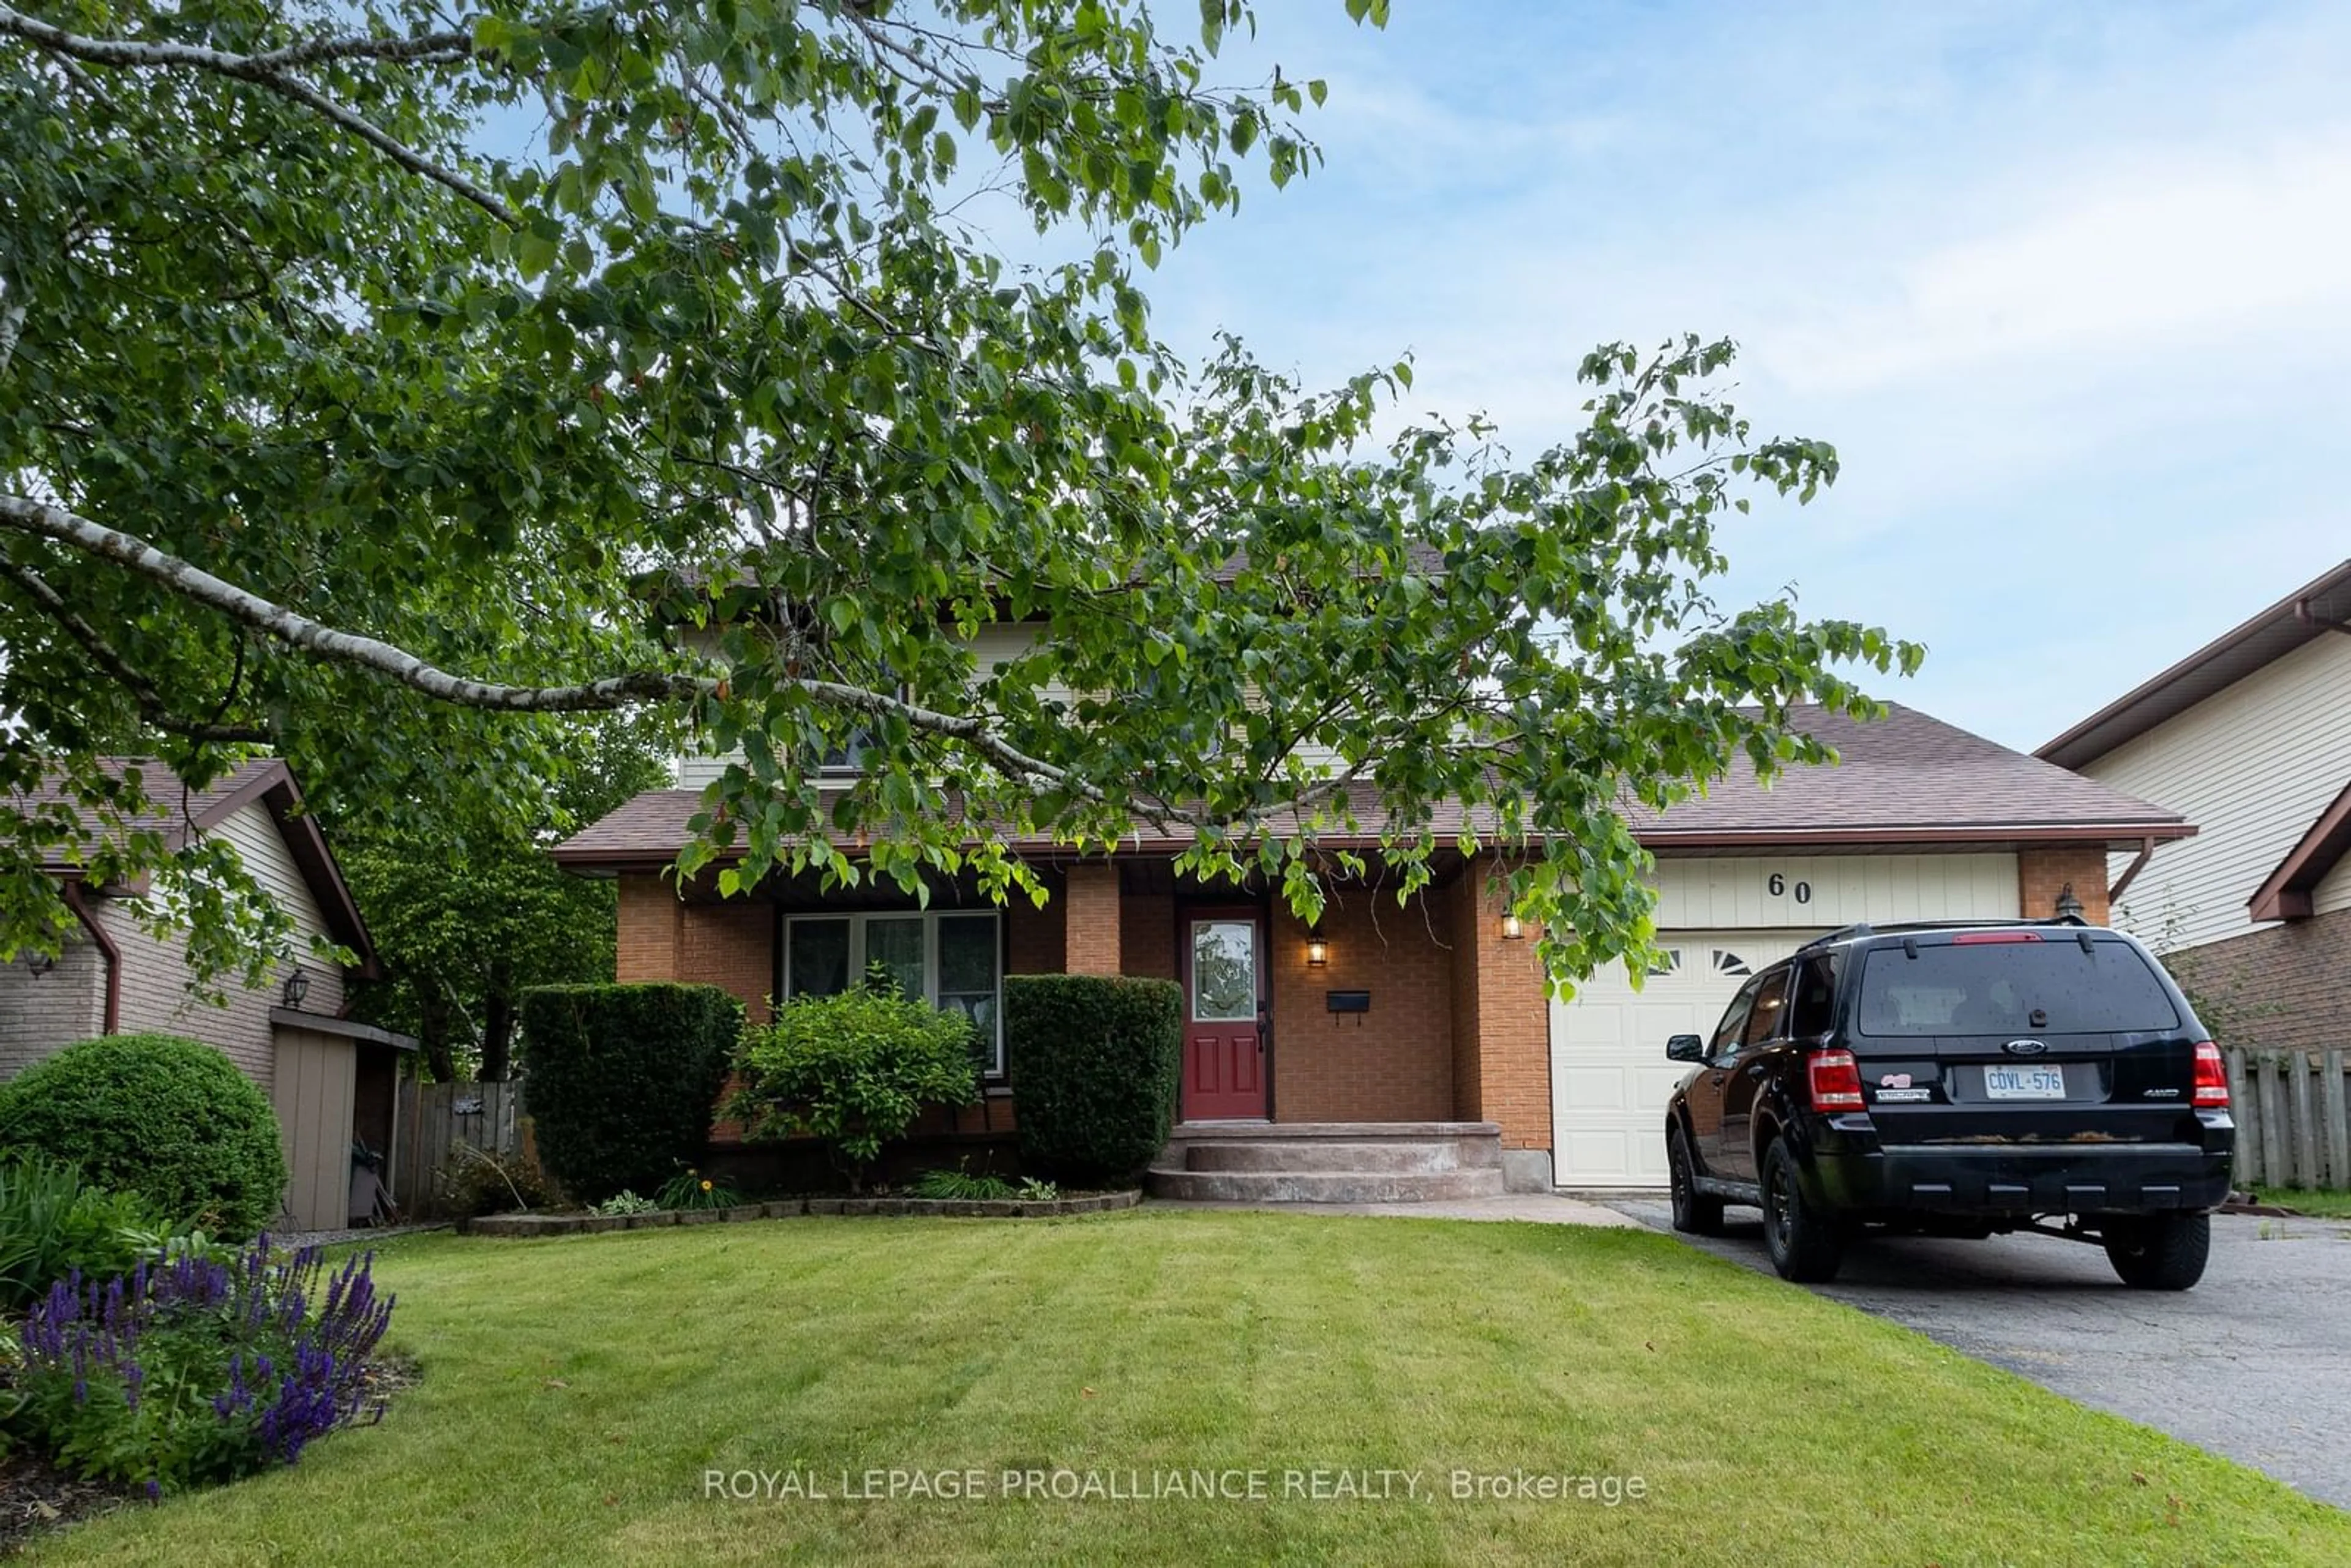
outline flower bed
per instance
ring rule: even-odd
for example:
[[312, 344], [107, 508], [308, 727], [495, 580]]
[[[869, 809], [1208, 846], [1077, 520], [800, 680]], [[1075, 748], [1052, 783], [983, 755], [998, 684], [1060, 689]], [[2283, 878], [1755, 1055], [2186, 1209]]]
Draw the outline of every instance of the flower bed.
[[1134, 1207], [1141, 1193], [1133, 1190], [1043, 1200], [998, 1199], [927, 1199], [898, 1197], [791, 1198], [719, 1208], [670, 1210], [628, 1215], [555, 1214], [508, 1214], [476, 1218], [461, 1222], [459, 1228], [469, 1235], [515, 1238], [567, 1235], [703, 1223], [729, 1223], [810, 1216], [876, 1217], [925, 1215], [956, 1218], [1022, 1218], [1088, 1214]]

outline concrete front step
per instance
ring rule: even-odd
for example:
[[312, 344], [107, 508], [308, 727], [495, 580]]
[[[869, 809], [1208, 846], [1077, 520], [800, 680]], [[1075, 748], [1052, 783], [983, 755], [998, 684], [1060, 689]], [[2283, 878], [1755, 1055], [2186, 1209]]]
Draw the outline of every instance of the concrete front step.
[[1317, 1204], [1347, 1204], [1415, 1202], [1502, 1196], [1506, 1189], [1499, 1167], [1440, 1171], [1393, 1172], [1151, 1170], [1145, 1179], [1146, 1191], [1157, 1198], [1199, 1201]]
[[1499, 1195], [1506, 1190], [1499, 1127], [1489, 1123], [1329, 1124], [1179, 1124], [1145, 1181], [1153, 1197], [1199, 1200], [1346, 1204], [1431, 1201]]
[[1444, 1139], [1379, 1143], [1294, 1141], [1192, 1141], [1183, 1145], [1181, 1167], [1196, 1171], [1263, 1171], [1389, 1173], [1437, 1172], [1469, 1168], [1500, 1168], [1499, 1144], [1476, 1140]]

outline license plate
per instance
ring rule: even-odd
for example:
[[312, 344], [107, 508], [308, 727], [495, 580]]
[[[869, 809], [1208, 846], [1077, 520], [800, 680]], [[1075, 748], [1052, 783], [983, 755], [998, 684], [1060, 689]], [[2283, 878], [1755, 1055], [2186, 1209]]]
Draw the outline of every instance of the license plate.
[[2061, 1100], [2066, 1097], [2062, 1067], [2052, 1065], [2036, 1066], [1987, 1066], [1984, 1071], [1987, 1098], [1996, 1100]]

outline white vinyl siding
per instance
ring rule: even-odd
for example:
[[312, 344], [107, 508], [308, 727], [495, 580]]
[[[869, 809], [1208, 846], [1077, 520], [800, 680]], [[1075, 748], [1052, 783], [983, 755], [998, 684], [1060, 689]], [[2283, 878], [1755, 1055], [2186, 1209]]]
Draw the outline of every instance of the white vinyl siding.
[[2313, 904], [2314, 916], [2351, 908], [2351, 856], [2346, 856], [2314, 891]]
[[1977, 854], [1849, 856], [1764, 855], [1750, 858], [1662, 859], [1656, 867], [1657, 929], [1735, 927], [1831, 928], [1855, 923], [2014, 916], [2020, 898], [2017, 859], [2013, 853]]
[[[2327, 633], [2082, 768], [2087, 777], [2181, 814], [2199, 829], [2196, 837], [2161, 847], [2126, 894], [2115, 921], [2151, 942], [2179, 947], [2202, 946], [2252, 931], [2247, 902], [2330, 802], [2351, 782], [2351, 636]], [[2321, 889], [2320, 909], [2351, 907], [2351, 885], [2338, 875]], [[2117, 857], [2116, 875], [2130, 857]]]
[[256, 802], [239, 808], [211, 831], [235, 844], [247, 871], [294, 925], [293, 956], [278, 966], [267, 985], [249, 991], [228, 980], [225, 1006], [198, 1000], [188, 991], [183, 941], [176, 933], [158, 939], [140, 925], [132, 910], [111, 899], [99, 902], [99, 915], [121, 949], [120, 1030], [179, 1033], [217, 1046], [265, 1090], [273, 1083], [275, 1046], [267, 1011], [281, 1002], [284, 981], [298, 965], [310, 978], [302, 1009], [324, 1015], [340, 1014], [344, 996], [341, 966], [310, 956], [309, 943], [327, 933], [322, 914], [266, 805]]

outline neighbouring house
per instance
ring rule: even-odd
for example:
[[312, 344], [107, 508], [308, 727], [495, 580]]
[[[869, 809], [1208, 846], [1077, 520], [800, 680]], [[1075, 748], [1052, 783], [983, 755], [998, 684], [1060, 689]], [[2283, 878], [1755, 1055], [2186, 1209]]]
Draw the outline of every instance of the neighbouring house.
[[2351, 1004], [2351, 561], [2346, 561], [2175, 664], [2039, 748], [2041, 758], [2192, 817], [2202, 830], [2195, 839], [2151, 856], [2137, 851], [2116, 871], [2127, 885], [2116, 920], [2164, 951], [2168, 963], [2197, 991], [2207, 1026], [2240, 1043], [2300, 1050], [2344, 1044], [2346, 1004]]
[[[283, 1221], [299, 1230], [340, 1228], [350, 1218], [353, 1142], [387, 1155], [397, 1148], [397, 1063], [415, 1041], [345, 1018], [347, 981], [377, 973], [370, 936], [316, 820], [302, 810], [299, 787], [282, 760], [249, 760], [199, 791], [189, 789], [160, 762], [126, 759], [107, 764], [112, 769], [136, 768], [152, 811], [133, 828], [157, 830], [174, 851], [200, 834], [224, 838], [293, 925], [296, 956], [282, 959], [268, 987], [243, 990], [231, 978], [225, 1006], [192, 995], [183, 942], [156, 936], [136, 916], [142, 886], [90, 886], [70, 845], [58, 847], [44, 870], [58, 883], [79, 924], [58, 958], [22, 957], [0, 967], [0, 1077], [7, 1077], [77, 1040], [110, 1033], [164, 1032], [197, 1039], [216, 1047], [272, 1098], [290, 1172]], [[357, 956], [350, 968], [307, 956], [313, 938], [323, 938]]]
[[[1843, 753], [1843, 766], [1802, 770], [1764, 789], [1748, 774], [1637, 828], [1657, 862], [1660, 967], [1636, 993], [1620, 968], [1590, 977], [1569, 1001], [1551, 997], [1530, 939], [1495, 898], [1492, 852], [1440, 859], [1434, 885], [1405, 906], [1364, 885], [1341, 886], [1315, 934], [1262, 889], [1200, 885], [1173, 869], [1181, 841], [1142, 835], [1106, 857], [1031, 841], [1009, 846], [1041, 872], [1053, 894], [1044, 908], [993, 906], [968, 885], [940, 883], [924, 910], [885, 886], [824, 892], [810, 882], [773, 876], [747, 894], [721, 899], [709, 873], [678, 885], [668, 873], [717, 760], [684, 762], [677, 788], [639, 795], [553, 851], [563, 866], [618, 881], [618, 979], [703, 981], [726, 988], [762, 1019], [771, 998], [836, 990], [881, 959], [915, 992], [970, 1013], [993, 1038], [985, 1101], [931, 1129], [945, 1137], [999, 1137], [1019, 1115], [1005, 1077], [998, 997], [1003, 975], [1063, 972], [1159, 977], [1184, 987], [1186, 1023], [1177, 1137], [1154, 1185], [1175, 1193], [1337, 1191], [1296, 1181], [1298, 1173], [1353, 1172], [1355, 1195], [1437, 1196], [1478, 1190], [1663, 1186], [1665, 1099], [1684, 1070], [1663, 1054], [1668, 1034], [1708, 1030], [1744, 977], [1814, 935], [1861, 920], [2051, 915], [2069, 894], [2094, 922], [2105, 918], [2109, 856], [2194, 832], [2180, 815], [1897, 706], [1886, 721], [1863, 727], [1813, 709], [1800, 721]], [[1440, 841], [1459, 831], [1458, 812], [1436, 824]], [[1341, 1163], [1316, 1164], [1315, 1139]]]

